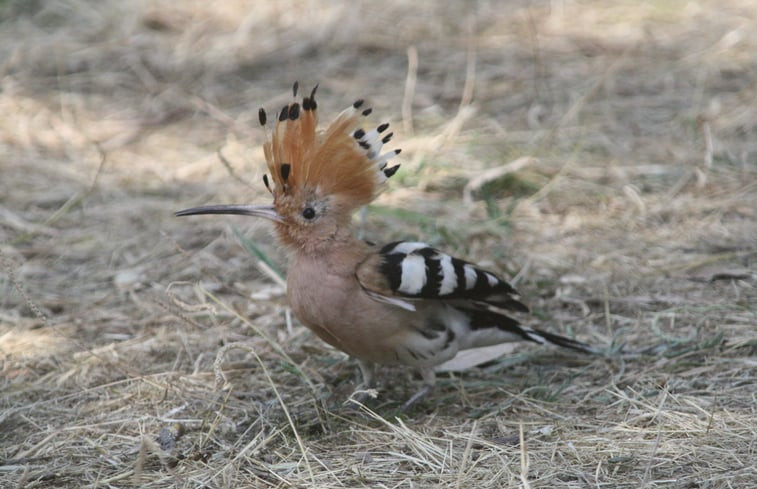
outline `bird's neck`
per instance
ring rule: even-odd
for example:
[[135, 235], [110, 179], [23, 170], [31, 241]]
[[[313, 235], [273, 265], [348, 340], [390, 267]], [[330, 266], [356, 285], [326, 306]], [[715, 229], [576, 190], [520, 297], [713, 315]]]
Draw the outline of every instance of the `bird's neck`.
[[319, 236], [312, 236], [311, 239], [304, 239], [298, 242], [293, 242], [285, 243], [294, 256], [304, 259], [322, 259], [328, 255], [337, 255], [349, 254], [350, 250], [361, 247], [362, 242], [355, 237], [350, 226], [340, 226], [331, 233]]
[[302, 272], [309, 271], [314, 275], [316, 270], [321, 270], [318, 273], [349, 277], [354, 277], [355, 267], [362, 262], [370, 251], [370, 246], [357, 238], [346, 228], [343, 233], [339, 233], [327, 243], [322, 242], [318, 244], [308, 243], [310, 246], [299, 246], [291, 249], [289, 272], [291, 273], [297, 270]]

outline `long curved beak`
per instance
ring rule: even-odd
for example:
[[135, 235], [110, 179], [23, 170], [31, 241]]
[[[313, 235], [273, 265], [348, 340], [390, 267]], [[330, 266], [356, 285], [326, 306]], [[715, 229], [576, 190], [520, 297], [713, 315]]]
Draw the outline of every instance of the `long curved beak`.
[[238, 205], [233, 204], [229, 205], [214, 205], [195, 207], [175, 212], [175, 217], [205, 214], [226, 214], [252, 216], [257, 217], [261, 217], [278, 222], [283, 223], [284, 219], [276, 212], [273, 206], [267, 205]]

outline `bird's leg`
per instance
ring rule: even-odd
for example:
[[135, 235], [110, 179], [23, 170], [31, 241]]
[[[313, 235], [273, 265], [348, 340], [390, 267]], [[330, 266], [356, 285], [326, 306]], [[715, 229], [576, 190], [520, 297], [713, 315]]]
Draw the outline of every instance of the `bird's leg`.
[[435, 373], [433, 368], [422, 368], [420, 372], [423, 379], [423, 385], [419, 391], [418, 391], [403, 404], [400, 410], [401, 413], [407, 412], [411, 408], [417, 403], [425, 398], [433, 391], [435, 382]]
[[374, 379], [375, 369], [373, 363], [358, 359], [358, 364], [361, 372], [362, 378], [362, 383], [357, 387], [362, 388], [372, 388], [374, 384]]
[[354, 393], [350, 396], [350, 400], [362, 403], [368, 399], [371, 395], [368, 389], [372, 389], [374, 385], [374, 366], [372, 363], [359, 359], [357, 359], [361, 373], [362, 381], [356, 388]]

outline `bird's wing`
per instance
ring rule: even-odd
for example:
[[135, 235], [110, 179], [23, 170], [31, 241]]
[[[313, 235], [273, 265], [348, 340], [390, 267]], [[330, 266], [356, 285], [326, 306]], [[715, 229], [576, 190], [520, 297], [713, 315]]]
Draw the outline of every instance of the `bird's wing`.
[[528, 308], [520, 302], [517, 292], [512, 286], [491, 272], [480, 268], [470, 263], [443, 253], [424, 243], [399, 241], [388, 244], [368, 256], [357, 268], [356, 276], [363, 289], [375, 299], [413, 310], [412, 302], [418, 300], [438, 300], [447, 301], [464, 307], [487, 306], [516, 311], [528, 312]]
[[589, 345], [555, 334], [521, 325], [518, 320], [507, 315], [506, 311], [528, 312], [528, 308], [520, 302], [517, 292], [512, 286], [491, 272], [480, 268], [471, 263], [447, 255], [421, 242], [394, 242], [374, 251], [357, 267], [356, 276], [364, 291], [375, 300], [413, 311], [419, 309], [418, 302], [436, 302], [441, 307], [423, 308], [425, 319], [414, 337], [414, 345], [405, 345], [409, 355], [404, 363], [422, 362], [432, 364], [446, 352], [452, 355], [459, 350], [508, 342], [525, 340], [542, 344], [549, 343], [585, 352], [596, 353], [596, 349]]

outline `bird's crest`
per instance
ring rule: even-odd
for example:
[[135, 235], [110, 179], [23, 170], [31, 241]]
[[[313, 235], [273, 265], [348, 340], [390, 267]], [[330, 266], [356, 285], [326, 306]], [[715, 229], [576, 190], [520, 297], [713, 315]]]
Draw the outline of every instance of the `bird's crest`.
[[[395, 173], [399, 165], [387, 167], [388, 159], [400, 153], [399, 149], [381, 153], [381, 147], [391, 139], [392, 133], [384, 134], [390, 124], [385, 123], [368, 132], [359, 127], [359, 119], [370, 114], [371, 108], [365, 108], [363, 100], [358, 100], [345, 110], [324, 130], [317, 130], [317, 104], [315, 98], [317, 85], [308, 96], [303, 97], [301, 103], [296, 101], [298, 86], [295, 82], [293, 89], [295, 100], [282, 108], [278, 114], [270, 138], [267, 131], [264, 152], [272, 183], [264, 175], [264, 182], [276, 201], [283, 196], [296, 194], [307, 188], [329, 196], [349, 208], [355, 208], [370, 202], [381, 192], [384, 182]], [[267, 118], [265, 110], [261, 108], [259, 112], [260, 123], [266, 128]]]

